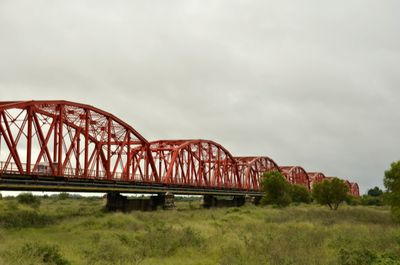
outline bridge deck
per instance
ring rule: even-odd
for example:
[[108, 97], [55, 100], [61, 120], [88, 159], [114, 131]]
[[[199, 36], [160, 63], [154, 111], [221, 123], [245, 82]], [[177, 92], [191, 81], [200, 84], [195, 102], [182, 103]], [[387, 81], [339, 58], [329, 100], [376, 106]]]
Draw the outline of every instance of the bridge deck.
[[175, 194], [188, 195], [220, 195], [233, 196], [237, 195], [242, 196], [246, 195], [257, 196], [263, 196], [263, 193], [259, 191], [232, 189], [227, 189], [204, 187], [198, 187], [170, 184], [163, 184], [132, 182], [115, 181], [94, 179], [80, 179], [45, 176], [38, 176], [34, 177], [25, 175], [0, 175], [0, 190], [29, 191], [47, 191], [80, 192], [98, 192], [143, 193], [153, 194], [170, 192]]

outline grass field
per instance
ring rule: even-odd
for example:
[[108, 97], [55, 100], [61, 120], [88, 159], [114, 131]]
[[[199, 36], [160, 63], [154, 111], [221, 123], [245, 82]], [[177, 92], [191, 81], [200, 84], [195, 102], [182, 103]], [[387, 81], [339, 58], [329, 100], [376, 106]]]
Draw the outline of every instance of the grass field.
[[36, 209], [20, 204], [14, 199], [0, 199], [0, 264], [120, 264], [174, 264], [197, 265], [216, 264], [226, 265], [245, 264], [298, 264], [302, 265], [323, 264], [357, 265], [370, 264], [400, 264], [400, 228], [391, 221], [389, 209], [383, 207], [343, 206], [337, 211], [331, 211], [324, 207], [313, 205], [301, 205], [280, 209], [269, 207], [257, 207], [249, 205], [239, 208], [200, 209], [199, 202], [177, 202], [177, 210], [151, 212], [113, 213], [105, 213], [102, 209], [104, 203], [102, 199], [87, 198], [58, 200], [57, 198], [41, 199], [41, 205]]

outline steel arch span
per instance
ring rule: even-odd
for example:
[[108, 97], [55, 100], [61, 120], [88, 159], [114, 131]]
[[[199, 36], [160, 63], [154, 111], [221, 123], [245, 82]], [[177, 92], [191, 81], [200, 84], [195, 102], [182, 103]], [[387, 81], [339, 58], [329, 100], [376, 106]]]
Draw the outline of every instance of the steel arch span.
[[280, 167], [281, 170], [284, 175], [289, 183], [294, 184], [305, 186], [310, 192], [310, 179], [307, 173], [302, 167], [296, 166], [283, 166], [285, 167]]
[[280, 169], [276, 162], [270, 158], [265, 156], [263, 157], [235, 157], [238, 167], [238, 172], [241, 182], [246, 189], [257, 190], [261, 190], [260, 183], [261, 185], [262, 176], [264, 173], [276, 170], [276, 171], [280, 171]]
[[350, 188], [351, 186], [350, 192], [352, 196], [359, 197], [360, 195], [359, 188], [358, 184], [354, 182], [350, 182]]
[[[120, 180], [129, 181], [134, 180], [153, 181], [157, 182], [158, 178], [147, 140], [129, 125], [111, 114], [91, 106], [67, 101], [14, 101], [14, 102], [0, 102], [0, 155], [1, 161], [0, 174], [45, 175], [90, 179], [95, 178], [110, 180]], [[131, 150], [138, 150], [136, 153]]]
[[310, 181], [310, 187], [311, 191], [313, 189], [313, 185], [316, 183], [320, 183], [321, 182], [326, 178], [324, 174], [320, 172], [308, 172], [308, 174]]
[[218, 143], [208, 140], [161, 140], [150, 143], [150, 147], [158, 174], [162, 183], [172, 183], [178, 185], [183, 185], [201, 187], [239, 189], [243, 189], [243, 186], [239, 177], [238, 178], [237, 164], [231, 153]]
[[[235, 157], [223, 146], [210, 140], [162, 140], [149, 142], [131, 126], [113, 115], [92, 106], [68, 101], [12, 101], [0, 102], [0, 187], [15, 190], [27, 189], [48, 190], [110, 192], [138, 192], [157, 193], [170, 191], [182, 194], [219, 194], [242, 195], [251, 194], [257, 196], [262, 196], [260, 184], [262, 174], [274, 170], [282, 172], [290, 183], [304, 185], [310, 191], [311, 184], [324, 178], [323, 173], [310, 173], [310, 176], [302, 167], [280, 167], [269, 157]], [[350, 192], [356, 196], [360, 195], [357, 183], [348, 183]]]

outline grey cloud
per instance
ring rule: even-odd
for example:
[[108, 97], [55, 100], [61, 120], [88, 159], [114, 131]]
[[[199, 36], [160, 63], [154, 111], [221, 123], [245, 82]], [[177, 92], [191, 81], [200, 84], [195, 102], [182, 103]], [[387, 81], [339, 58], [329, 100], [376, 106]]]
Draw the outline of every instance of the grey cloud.
[[298, 164], [311, 171], [317, 170], [358, 181], [363, 191], [374, 185], [382, 185], [383, 172], [393, 160], [398, 160], [399, 108], [397, 101], [400, 95], [398, 70], [400, 65], [400, 25], [397, 13], [400, 5], [397, 1], [350, 0], [345, 2], [307, 1], [167, 1], [52, 1], [2, 0], [0, 4], [0, 93], [1, 99], [64, 99], [91, 104], [111, 112], [131, 124], [149, 140], [161, 138], [209, 138], [220, 142], [235, 155], [269, 155], [282, 165]]

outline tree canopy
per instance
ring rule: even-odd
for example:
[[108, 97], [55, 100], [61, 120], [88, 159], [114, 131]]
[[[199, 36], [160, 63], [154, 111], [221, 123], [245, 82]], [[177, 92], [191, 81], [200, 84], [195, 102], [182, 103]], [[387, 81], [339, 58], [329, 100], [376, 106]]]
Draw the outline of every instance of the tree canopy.
[[391, 205], [393, 217], [398, 221], [400, 221], [400, 161], [399, 161], [391, 163], [390, 169], [389, 169], [385, 171], [384, 184], [387, 189], [388, 195], [387, 193], [387, 198], [390, 205]]
[[291, 190], [290, 184], [286, 181], [285, 177], [278, 171], [272, 171], [264, 174], [262, 180], [261, 185], [263, 190], [265, 194], [261, 201], [262, 204], [273, 204], [282, 207], [289, 205], [291, 202], [290, 190]]
[[340, 204], [346, 200], [348, 195], [348, 187], [344, 181], [337, 178], [327, 179], [319, 183], [314, 184], [312, 194], [315, 200], [319, 203], [323, 205], [328, 205], [331, 210], [337, 210]]
[[383, 196], [383, 192], [379, 187], [375, 186], [374, 188], [368, 190], [367, 194], [370, 196], [377, 197], [381, 196], [382, 194]]
[[291, 185], [290, 193], [292, 201], [294, 202], [305, 203], [310, 203], [311, 201], [311, 196], [308, 190], [305, 186], [299, 185]]

